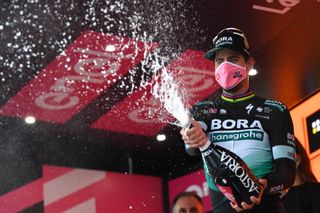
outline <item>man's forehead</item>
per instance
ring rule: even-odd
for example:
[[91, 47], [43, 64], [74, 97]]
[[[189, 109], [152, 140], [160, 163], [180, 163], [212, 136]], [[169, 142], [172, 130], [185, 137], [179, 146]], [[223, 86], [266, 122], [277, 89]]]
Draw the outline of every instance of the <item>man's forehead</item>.
[[243, 55], [240, 52], [229, 49], [220, 49], [222, 50], [218, 50], [215, 56], [215, 58], [219, 58], [232, 57], [240, 57]]

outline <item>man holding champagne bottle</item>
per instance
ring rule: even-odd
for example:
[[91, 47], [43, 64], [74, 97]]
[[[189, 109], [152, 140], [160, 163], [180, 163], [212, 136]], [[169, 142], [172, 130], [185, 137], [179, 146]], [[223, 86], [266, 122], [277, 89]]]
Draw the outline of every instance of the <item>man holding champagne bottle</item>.
[[188, 149], [200, 149], [210, 193], [214, 213], [249, 212], [286, 212], [278, 193], [292, 185], [295, 177], [295, 146], [292, 120], [286, 106], [278, 101], [257, 97], [250, 89], [248, 72], [254, 66], [254, 61], [249, 51], [249, 44], [243, 32], [236, 28], [226, 28], [219, 32], [213, 40], [213, 48], [206, 53], [205, 57], [214, 61], [215, 65], [215, 77], [222, 89], [222, 94], [218, 98], [214, 95], [206, 100], [198, 103], [192, 107], [191, 114], [193, 118], [191, 127], [182, 129], [180, 133]]

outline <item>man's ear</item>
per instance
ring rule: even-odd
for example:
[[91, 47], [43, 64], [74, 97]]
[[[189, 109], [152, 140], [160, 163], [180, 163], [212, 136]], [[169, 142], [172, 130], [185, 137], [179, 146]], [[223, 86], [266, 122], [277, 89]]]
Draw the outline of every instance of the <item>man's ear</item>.
[[247, 72], [248, 71], [250, 71], [254, 66], [255, 62], [253, 58], [254, 57], [250, 57], [247, 62], [246, 65]]

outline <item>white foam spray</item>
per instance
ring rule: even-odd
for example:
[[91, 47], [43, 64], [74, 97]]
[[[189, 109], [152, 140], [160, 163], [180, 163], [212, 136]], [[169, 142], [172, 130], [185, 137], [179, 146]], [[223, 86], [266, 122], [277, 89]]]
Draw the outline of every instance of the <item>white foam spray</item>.
[[[190, 124], [190, 115], [189, 111], [184, 102], [184, 99], [182, 95], [182, 92], [179, 86], [179, 80], [174, 78], [173, 74], [166, 68], [165, 64], [166, 58], [160, 56], [155, 53], [152, 58], [148, 60], [149, 66], [148, 72], [151, 72], [154, 78], [152, 85], [151, 92], [154, 97], [159, 100], [168, 113], [169, 113], [177, 120], [172, 124], [182, 127], [188, 127]], [[142, 86], [147, 83], [146, 82], [142, 82]]]

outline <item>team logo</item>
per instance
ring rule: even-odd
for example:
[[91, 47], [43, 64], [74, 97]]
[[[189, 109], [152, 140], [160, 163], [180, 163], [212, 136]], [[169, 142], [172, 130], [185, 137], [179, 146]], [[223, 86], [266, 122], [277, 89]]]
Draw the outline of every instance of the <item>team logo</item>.
[[219, 38], [216, 42], [215, 44], [216, 46], [226, 44], [232, 44], [233, 40], [232, 37], [229, 37], [226, 36]]
[[280, 111], [284, 111], [286, 108], [286, 106], [280, 102], [279, 101], [271, 100], [266, 100], [265, 103], [267, 105], [273, 106], [278, 108]]
[[219, 119], [213, 119], [211, 122], [211, 130], [228, 129], [247, 129], [251, 128], [254, 129], [258, 129], [263, 130], [262, 125], [259, 120], [249, 121], [245, 119], [235, 119], [237, 120], [229, 119], [223, 120], [223, 121]]
[[250, 112], [254, 107], [251, 103], [247, 106], [246, 107], [248, 115], [249, 113], [250, 115]]

